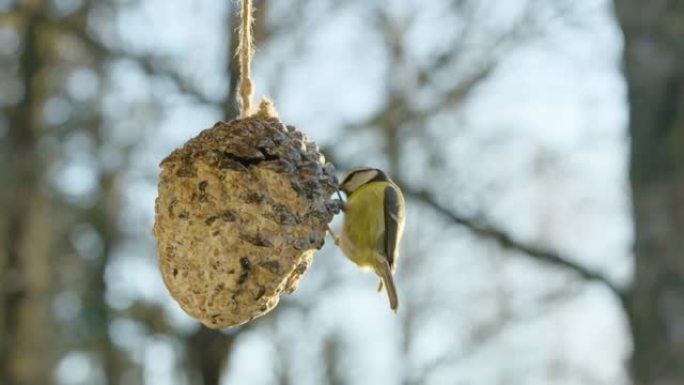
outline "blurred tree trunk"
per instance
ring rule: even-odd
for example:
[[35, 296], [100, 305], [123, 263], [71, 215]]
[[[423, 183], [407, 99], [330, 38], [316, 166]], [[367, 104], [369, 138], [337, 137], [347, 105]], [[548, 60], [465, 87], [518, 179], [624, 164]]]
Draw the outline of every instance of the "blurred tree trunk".
[[191, 383], [201, 385], [219, 385], [223, 373], [223, 369], [226, 364], [233, 347], [237, 332], [229, 335], [201, 326], [197, 331], [187, 338], [186, 343], [186, 352], [189, 365], [191, 369], [190, 375]]
[[90, 221], [102, 237], [103, 249], [101, 260], [91, 263], [89, 268], [85, 267], [86, 273], [89, 277], [86, 288], [86, 292], [81, 295], [88, 309], [88, 326], [91, 341], [86, 345], [92, 347], [99, 357], [103, 367], [104, 376], [108, 385], [117, 385], [122, 384], [121, 378], [127, 368], [125, 356], [114, 345], [109, 334], [110, 323], [113, 317], [112, 311], [106, 301], [106, 289], [105, 272], [112, 253], [116, 244], [121, 241], [121, 234], [113, 218], [117, 218], [118, 203], [120, 196], [120, 192], [116, 185], [117, 173], [110, 173], [102, 176], [99, 184], [102, 189], [102, 197], [84, 219]]
[[624, 63], [628, 92], [631, 144], [630, 174], [635, 224], [635, 281], [629, 304], [629, 312], [634, 344], [632, 360], [632, 375], [635, 385], [672, 385], [684, 383], [684, 6], [681, 1], [673, 0], [654, 1], [616, 0], [616, 11], [625, 39]]
[[51, 201], [42, 193], [40, 183], [42, 172], [41, 159], [37, 149], [36, 101], [35, 88], [37, 76], [40, 70], [40, 57], [38, 49], [40, 28], [38, 8], [27, 5], [20, 15], [20, 24], [23, 34], [23, 45], [20, 59], [20, 78], [24, 86], [24, 94], [18, 105], [9, 112], [9, 127], [2, 173], [3, 189], [8, 191], [0, 203], [3, 214], [0, 218], [0, 271], [3, 294], [0, 315], [3, 333], [0, 354], [0, 382], [7, 385], [38, 384], [50, 383], [51, 369], [56, 354], [50, 347], [54, 338], [51, 304], [53, 292], [53, 286], [50, 252], [52, 244], [50, 224]]

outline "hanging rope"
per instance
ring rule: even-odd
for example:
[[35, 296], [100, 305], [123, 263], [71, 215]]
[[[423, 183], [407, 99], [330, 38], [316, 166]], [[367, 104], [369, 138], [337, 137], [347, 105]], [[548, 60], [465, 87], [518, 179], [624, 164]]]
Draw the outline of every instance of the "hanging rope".
[[254, 49], [252, 34], [252, 26], [253, 22], [252, 9], [252, 0], [242, 0], [242, 4], [240, 16], [240, 23], [238, 35], [238, 44], [236, 53], [239, 58], [240, 70], [240, 80], [237, 97], [240, 110], [240, 117], [246, 117], [251, 114], [252, 106], [252, 98], [254, 93], [254, 89], [250, 72], [250, 67]]

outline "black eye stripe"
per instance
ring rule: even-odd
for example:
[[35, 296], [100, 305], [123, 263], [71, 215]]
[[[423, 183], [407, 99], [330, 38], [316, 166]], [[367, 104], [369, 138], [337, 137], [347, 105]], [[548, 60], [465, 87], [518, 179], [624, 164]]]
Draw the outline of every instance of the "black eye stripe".
[[354, 175], [358, 173], [358, 170], [347, 175], [346, 176], [342, 181], [341, 185], [344, 185], [348, 183]]
[[366, 168], [360, 168], [362, 169], [358, 169], [354, 170], [347, 175], [342, 182], [342, 185], [344, 185], [352, 180], [354, 177], [355, 176], [362, 172], [367, 172], [372, 170], [374, 169]]
[[[373, 168], [360, 168], [350, 172], [344, 179], [341, 184], [342, 189], [346, 194], [351, 192], [347, 190], [355, 190], [361, 186], [369, 183], [378, 182], [382, 182], [391, 181], [391, 179], [381, 170]], [[374, 173], [373, 177], [369, 179], [370, 175], [361, 175], [364, 173], [370, 173], [370, 171]], [[358, 177], [359, 178], [363, 177], [363, 179], [357, 180], [354, 179]]]
[[389, 179], [387, 175], [382, 171], [381, 170], [377, 170], [376, 169], [377, 173], [374, 178], [367, 182], [367, 183], [376, 182], [388, 181]]

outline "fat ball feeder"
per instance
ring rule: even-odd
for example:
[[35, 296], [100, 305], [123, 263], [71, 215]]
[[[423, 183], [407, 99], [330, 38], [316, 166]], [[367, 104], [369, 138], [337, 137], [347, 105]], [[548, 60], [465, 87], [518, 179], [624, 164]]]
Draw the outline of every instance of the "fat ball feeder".
[[278, 304], [281, 293], [292, 293], [311, 264], [314, 253], [323, 246], [329, 223], [340, 208], [330, 198], [338, 187], [332, 164], [327, 163], [316, 145], [294, 127], [281, 122], [271, 102], [266, 99], [262, 100], [256, 113], [251, 113], [252, 81], [249, 77], [249, 64], [252, 53], [251, 32], [251, 0], [242, 0], [239, 54], [241, 67], [241, 79], [238, 98], [241, 109], [240, 117], [227, 122], [217, 122], [214, 126], [203, 131], [162, 160], [153, 233], [157, 240], [160, 270], [167, 289], [185, 312], [211, 328], [225, 328], [246, 323], [269, 312]]

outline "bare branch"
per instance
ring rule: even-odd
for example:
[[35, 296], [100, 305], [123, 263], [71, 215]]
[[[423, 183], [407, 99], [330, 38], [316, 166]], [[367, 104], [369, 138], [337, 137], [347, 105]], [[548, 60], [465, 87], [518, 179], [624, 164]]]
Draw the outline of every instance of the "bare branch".
[[457, 365], [486, 348], [494, 341], [513, 326], [534, 320], [538, 320], [556, 311], [561, 307], [566, 306], [569, 301], [578, 297], [582, 292], [582, 288], [576, 287], [570, 287], [550, 293], [549, 301], [543, 301], [540, 307], [531, 311], [517, 312], [500, 314], [475, 326], [467, 342], [462, 343], [463, 350], [452, 350], [429, 361], [423, 367], [418, 369], [410, 384], [422, 384], [427, 382], [429, 376], [441, 367]]
[[[395, 181], [400, 185], [405, 195], [423, 203], [456, 224], [463, 226], [479, 237], [495, 241], [502, 247], [517, 251], [540, 262], [562, 268], [573, 272], [584, 279], [600, 283], [606, 286], [612, 293], [616, 295], [625, 309], [629, 309], [628, 292], [618, 287], [608, 278], [601, 273], [586, 267], [559, 253], [517, 240], [507, 232], [481, 219], [476, 219], [463, 213], [459, 213], [438, 202], [429, 191], [410, 188], [410, 184], [395, 177]], [[338, 162], [337, 158], [330, 149], [322, 149], [329, 161], [343, 168], [349, 168], [342, 162]]]
[[451, 210], [436, 200], [427, 191], [410, 189], [407, 184], [402, 183], [402, 189], [406, 195], [423, 203], [453, 222], [465, 227], [478, 236], [495, 241], [503, 247], [520, 252], [541, 262], [569, 270], [587, 280], [602, 283], [623, 302], [625, 293], [600, 272], [594, 271], [556, 252], [522, 242], [515, 239], [508, 233], [492, 225]]
[[178, 88], [181, 93], [194, 97], [198, 102], [206, 104], [218, 104], [221, 100], [214, 100], [209, 98], [201, 91], [195, 87], [189, 79], [185, 79], [182, 75], [175, 71], [160, 64], [162, 60], [152, 55], [139, 54], [128, 51], [124, 49], [113, 47], [109, 47], [86, 31], [75, 22], [58, 22], [47, 18], [43, 18], [43, 22], [73, 35], [78, 38], [96, 54], [102, 57], [112, 59], [127, 59], [137, 62], [145, 72], [146, 74], [164, 77], [172, 81]]

